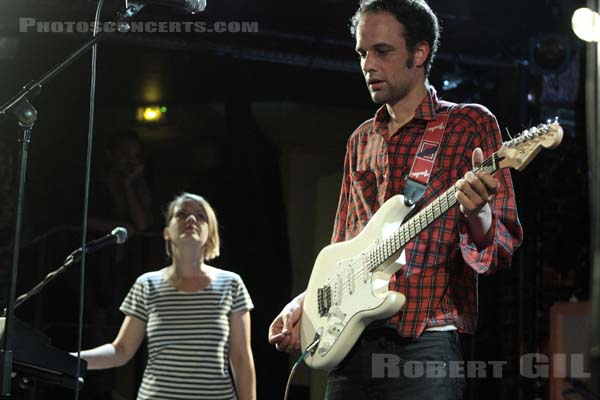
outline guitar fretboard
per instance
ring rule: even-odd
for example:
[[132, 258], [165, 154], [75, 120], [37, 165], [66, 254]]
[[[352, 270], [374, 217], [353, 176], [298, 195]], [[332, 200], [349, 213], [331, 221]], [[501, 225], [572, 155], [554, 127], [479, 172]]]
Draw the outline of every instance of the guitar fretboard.
[[[385, 238], [367, 252], [366, 257], [367, 267], [369, 272], [373, 271], [389, 258], [400, 250], [426, 228], [456, 204], [456, 187], [453, 185], [441, 195], [416, 214], [391, 235]], [[471, 171], [474, 173], [484, 170], [489, 173], [492, 174], [498, 170], [498, 152], [495, 152], [481, 164]]]

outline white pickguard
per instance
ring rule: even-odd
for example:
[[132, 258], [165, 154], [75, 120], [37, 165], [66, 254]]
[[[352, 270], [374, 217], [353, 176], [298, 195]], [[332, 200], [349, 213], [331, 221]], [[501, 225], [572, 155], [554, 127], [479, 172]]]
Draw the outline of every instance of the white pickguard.
[[[392, 275], [405, 265], [404, 251], [399, 251], [371, 272], [366, 264], [364, 254], [374, 245], [398, 230], [404, 219], [411, 209], [405, 206], [402, 195], [397, 195], [385, 202], [358, 236], [351, 240], [327, 246], [319, 254], [315, 263], [306, 293], [301, 324], [301, 342], [303, 350], [312, 343], [317, 332], [321, 338], [315, 351], [304, 360], [310, 367], [328, 370], [336, 366], [348, 353], [366, 326], [372, 321], [386, 318], [396, 313], [404, 305], [405, 297], [400, 293], [388, 290], [389, 282]], [[326, 312], [319, 310], [319, 290], [321, 295], [330, 294], [331, 303]]]

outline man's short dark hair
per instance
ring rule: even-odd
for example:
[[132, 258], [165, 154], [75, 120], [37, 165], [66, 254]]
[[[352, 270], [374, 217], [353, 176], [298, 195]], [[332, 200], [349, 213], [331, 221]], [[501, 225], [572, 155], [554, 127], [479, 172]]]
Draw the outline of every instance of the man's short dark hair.
[[427, 59], [424, 65], [425, 69], [425, 77], [429, 74], [435, 54], [439, 46], [440, 27], [436, 16], [428, 5], [424, 0], [362, 0], [357, 11], [351, 19], [351, 24], [350, 29], [353, 36], [356, 36], [357, 26], [361, 16], [367, 13], [381, 13], [386, 12], [394, 16], [404, 27], [404, 38], [406, 42], [408, 51], [412, 53], [415, 51], [417, 44], [424, 41], [428, 43], [431, 49]]

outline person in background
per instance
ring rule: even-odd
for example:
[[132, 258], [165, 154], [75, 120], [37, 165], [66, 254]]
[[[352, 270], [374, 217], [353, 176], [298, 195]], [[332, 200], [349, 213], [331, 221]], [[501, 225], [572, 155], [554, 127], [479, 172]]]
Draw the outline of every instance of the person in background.
[[90, 217], [88, 223], [90, 229], [95, 232], [104, 233], [109, 232], [117, 226], [124, 226], [130, 235], [147, 230], [153, 224], [152, 201], [147, 181], [144, 175], [145, 164], [144, 147], [138, 135], [133, 130], [123, 130], [110, 137], [103, 171], [98, 178], [100, 182], [95, 182], [90, 201]]

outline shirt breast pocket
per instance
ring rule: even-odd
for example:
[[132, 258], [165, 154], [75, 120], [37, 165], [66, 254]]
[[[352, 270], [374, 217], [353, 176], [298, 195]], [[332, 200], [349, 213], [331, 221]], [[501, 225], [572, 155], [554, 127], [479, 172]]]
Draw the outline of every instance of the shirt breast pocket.
[[[425, 256], [424, 266], [429, 266], [444, 263], [451, 251], [451, 247], [456, 234], [457, 213], [456, 206], [452, 206], [447, 212], [443, 213], [441, 217], [434, 222], [417, 237], [414, 244], [416, 252], [425, 255], [430, 255], [435, 254], [435, 257]], [[431, 178], [427, 189], [419, 204], [421, 210], [427, 205], [440, 199], [440, 205], [443, 209], [448, 204], [440, 198], [446, 190], [450, 188], [455, 182], [450, 170], [444, 169], [436, 172]]]
[[371, 170], [363, 170], [359, 171], [353, 171], [351, 174], [351, 183], [349, 197], [349, 205], [350, 207], [348, 217], [354, 222], [359, 221], [364, 222], [368, 221], [376, 210], [375, 209], [377, 201], [377, 182], [375, 173]]

